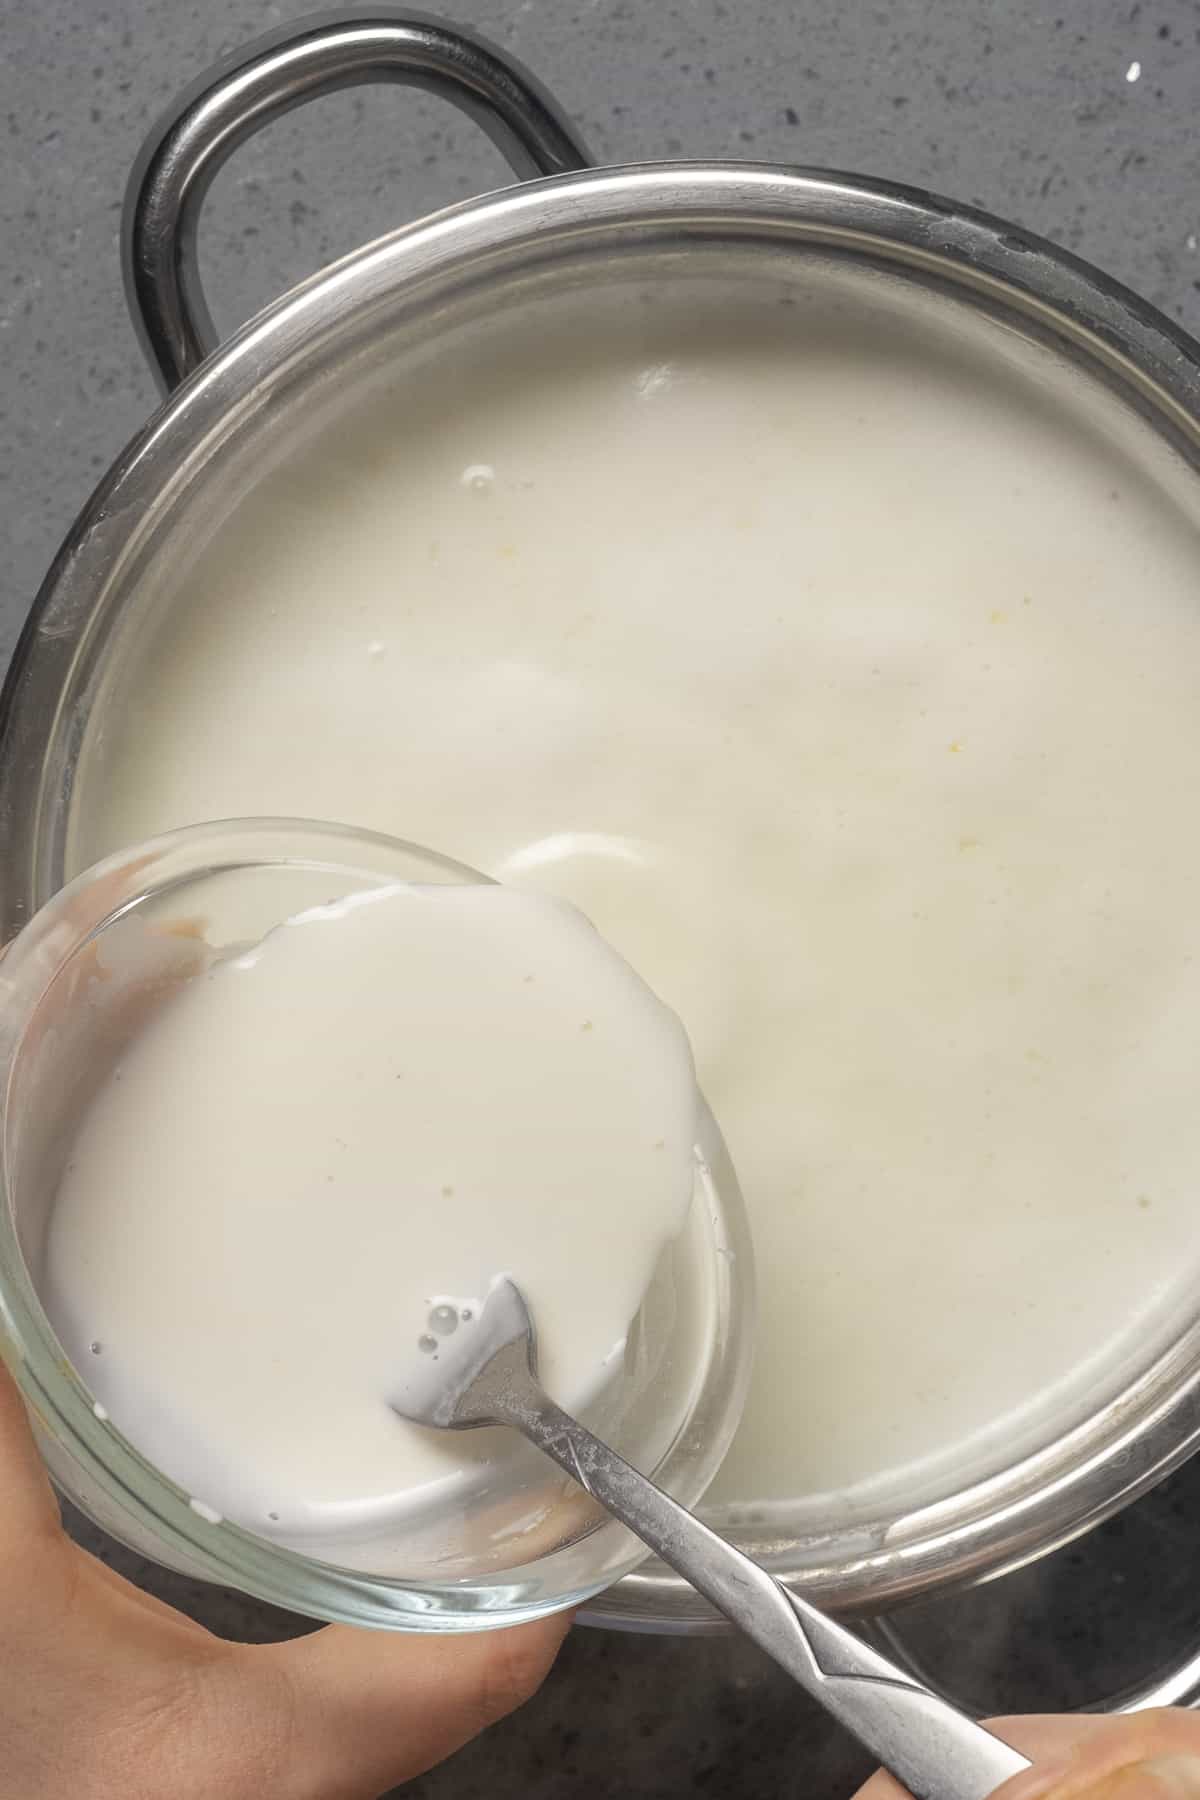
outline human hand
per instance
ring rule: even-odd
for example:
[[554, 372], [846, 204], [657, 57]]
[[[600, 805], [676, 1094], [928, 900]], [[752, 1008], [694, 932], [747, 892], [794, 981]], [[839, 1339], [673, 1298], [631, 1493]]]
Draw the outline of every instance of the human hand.
[[331, 1626], [286, 1644], [259, 1646], [231, 1645], [127, 1582], [67, 1538], [14, 1384], [0, 1364], [0, 1788], [24, 1800], [244, 1800], [370, 1800], [418, 1774], [532, 1696], [548, 1670], [568, 1623], [565, 1615], [511, 1629], [445, 1637], [404, 1635]]
[[[1002, 1785], [993, 1800], [1200, 1800], [1200, 1715], [1181, 1709], [1161, 1709], [1113, 1717], [1086, 1715], [999, 1720], [991, 1724], [996, 1733], [1032, 1759], [1032, 1768]], [[897, 1783], [882, 1773], [867, 1783], [854, 1800], [909, 1800]]]

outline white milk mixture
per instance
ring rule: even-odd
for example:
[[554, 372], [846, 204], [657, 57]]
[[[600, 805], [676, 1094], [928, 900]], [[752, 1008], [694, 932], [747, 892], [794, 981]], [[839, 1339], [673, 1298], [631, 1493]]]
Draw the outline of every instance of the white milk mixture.
[[683, 292], [660, 303], [498, 324], [406, 374], [260, 485], [184, 576], [180, 600], [107, 706], [78, 798], [74, 863], [177, 823], [248, 813], [326, 817], [386, 830], [578, 904], [685, 1022], [705, 1093], [727, 1137], [755, 1228], [762, 1319], [751, 1404], [713, 1496], [729, 1503], [836, 1492], [866, 1506], [881, 1481], [913, 1496], [964, 1477], [992, 1425], [1011, 1434], [1112, 1368], [1194, 1269], [1200, 1136], [1195, 1067], [1200, 998], [1200, 846], [1189, 811], [1200, 784], [1200, 541], [1176, 496], [1099, 428], [1100, 403], [1064, 400], [1049, 359], [987, 326], [969, 349], [945, 315], [918, 325], [880, 300], [737, 307]]
[[104, 1410], [142, 1452], [185, 1487], [204, 1516], [225, 1515], [256, 1532], [346, 1555], [348, 1542], [486, 1488], [492, 1464], [514, 1449], [509, 1434], [440, 1434], [400, 1421], [387, 1402], [407, 1368], [435, 1360], [450, 1332], [469, 1329], [495, 1277], [511, 1273], [533, 1309], [543, 1378], [562, 1403], [579, 1409], [622, 1378], [626, 1334], [692, 1200], [698, 1100], [687, 1039], [678, 1021], [574, 910], [546, 897], [482, 885], [371, 890], [303, 915], [183, 985], [135, 1038], [87, 1113], [72, 1150], [47, 1237], [43, 1292], [62, 1341]]

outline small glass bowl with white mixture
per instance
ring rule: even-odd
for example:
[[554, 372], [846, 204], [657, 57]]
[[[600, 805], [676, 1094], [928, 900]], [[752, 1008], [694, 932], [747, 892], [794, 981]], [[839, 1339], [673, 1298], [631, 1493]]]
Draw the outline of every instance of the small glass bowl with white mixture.
[[[43, 1456], [59, 1489], [113, 1537], [160, 1563], [316, 1618], [404, 1629], [452, 1630], [515, 1623], [589, 1598], [631, 1570], [644, 1556], [641, 1546], [517, 1442], [484, 1495], [468, 1486], [458, 1500], [406, 1514], [395, 1530], [358, 1543], [336, 1536], [291, 1542], [235, 1524], [146, 1459], [94, 1391], [103, 1344], [64, 1345], [47, 1292], [47, 1246], [53, 1209], [89, 1105], [166, 999], [204, 970], [300, 914], [375, 888], [484, 884], [483, 876], [423, 849], [342, 827], [291, 821], [238, 821], [190, 828], [109, 858], [60, 892], [13, 941], [0, 965], [0, 1180], [0, 1348], [30, 1408]], [[594, 1417], [620, 1451], [686, 1505], [696, 1505], [730, 1445], [748, 1385], [753, 1334], [753, 1258], [741, 1196], [718, 1130], [701, 1102], [693, 1190], [683, 1229], [664, 1252], [623, 1351], [623, 1373]]]

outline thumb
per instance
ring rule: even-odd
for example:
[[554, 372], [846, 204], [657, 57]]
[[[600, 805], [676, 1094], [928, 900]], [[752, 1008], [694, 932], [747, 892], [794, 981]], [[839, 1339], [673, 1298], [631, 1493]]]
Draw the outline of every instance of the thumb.
[[1035, 1755], [1034, 1768], [1004, 1786], [996, 1800], [1200, 1800], [1200, 1721], [1192, 1711], [1181, 1709], [1147, 1709], [1132, 1714], [1064, 1720], [1024, 1721], [1015, 1739]]
[[426, 1770], [533, 1695], [549, 1670], [570, 1622], [570, 1614], [559, 1615], [513, 1628], [443, 1635], [394, 1633], [332, 1625], [286, 1645], [246, 1647], [242, 1654], [270, 1666], [276, 1680], [282, 1677], [288, 1697], [292, 1728], [288, 1757], [295, 1793], [327, 1800], [369, 1800]]
[[18, 1390], [4, 1363], [0, 1360], [0, 1554], [11, 1548], [24, 1553], [32, 1542], [61, 1531], [61, 1518], [48, 1478], [32, 1434], [29, 1419]]
[[1200, 1800], [1200, 1757], [1188, 1755], [1169, 1755], [1129, 1764], [1099, 1775], [1083, 1775], [1058, 1781], [1033, 1793], [1037, 1800]]

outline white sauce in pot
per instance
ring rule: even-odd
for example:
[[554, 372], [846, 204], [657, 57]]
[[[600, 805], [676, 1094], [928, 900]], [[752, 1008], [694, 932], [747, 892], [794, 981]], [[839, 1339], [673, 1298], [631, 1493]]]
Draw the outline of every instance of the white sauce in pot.
[[593, 318], [577, 295], [567, 323], [539, 316], [446, 349], [261, 484], [187, 576], [179, 603], [109, 707], [77, 813], [75, 862], [177, 823], [241, 814], [321, 816], [383, 829], [577, 903], [683, 1019], [751, 1210], [762, 1322], [752, 1400], [713, 1497], [756, 1503], [835, 1491], [865, 1504], [881, 1480], [912, 1494], [973, 1467], [989, 1427], [1012, 1436], [1107, 1381], [1194, 1270], [1200, 1146], [1200, 846], [1189, 810], [1200, 787], [1200, 547], [1193, 521], [1035, 355], [990, 326], [969, 346], [935, 309], [927, 326], [870, 305], [637, 307]]

